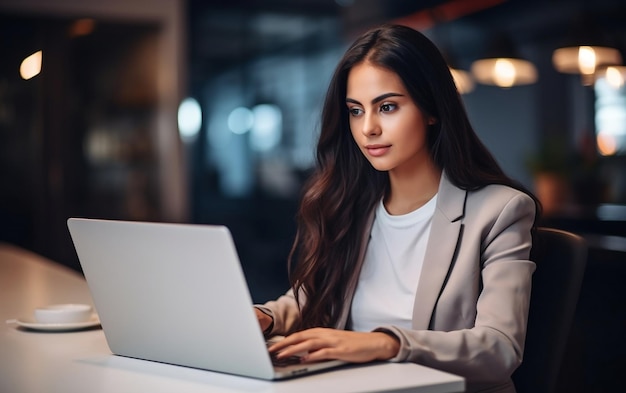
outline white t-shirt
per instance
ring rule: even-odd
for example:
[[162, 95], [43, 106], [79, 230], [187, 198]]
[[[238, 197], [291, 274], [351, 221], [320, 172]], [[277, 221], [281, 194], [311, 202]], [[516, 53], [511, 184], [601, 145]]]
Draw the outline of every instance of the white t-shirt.
[[436, 194], [429, 202], [412, 212], [402, 215], [390, 215], [386, 210], [381, 200], [376, 210], [369, 243], [351, 307], [352, 327], [353, 331], [370, 331], [382, 325], [392, 325], [411, 329], [413, 309], [417, 288], [436, 204]]

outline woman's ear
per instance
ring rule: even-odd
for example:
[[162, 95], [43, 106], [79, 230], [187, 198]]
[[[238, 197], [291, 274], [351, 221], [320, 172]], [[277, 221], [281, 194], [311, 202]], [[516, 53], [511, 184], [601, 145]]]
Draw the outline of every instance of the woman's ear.
[[437, 123], [438, 122], [436, 118], [434, 117], [429, 117], [428, 121], [428, 125], [433, 125]]

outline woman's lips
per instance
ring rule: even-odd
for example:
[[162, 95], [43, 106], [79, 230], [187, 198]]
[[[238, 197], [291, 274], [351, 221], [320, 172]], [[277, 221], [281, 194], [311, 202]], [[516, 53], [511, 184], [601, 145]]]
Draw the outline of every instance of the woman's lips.
[[379, 157], [387, 153], [389, 150], [391, 146], [389, 145], [368, 145], [364, 147], [367, 150], [368, 154], [374, 157]]

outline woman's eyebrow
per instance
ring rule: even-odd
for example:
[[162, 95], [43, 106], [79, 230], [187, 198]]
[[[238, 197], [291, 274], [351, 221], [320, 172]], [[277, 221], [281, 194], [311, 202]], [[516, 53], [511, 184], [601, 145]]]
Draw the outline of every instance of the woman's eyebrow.
[[[400, 97], [404, 96], [403, 94], [399, 93], [389, 92], [391, 93], [386, 93], [376, 97], [375, 98], [371, 100], [371, 104], [375, 104], [387, 98], [392, 97]], [[361, 105], [362, 104], [358, 101], [354, 99], [347, 97], [346, 96], [346, 101], [347, 103], [351, 103], [359, 105]]]

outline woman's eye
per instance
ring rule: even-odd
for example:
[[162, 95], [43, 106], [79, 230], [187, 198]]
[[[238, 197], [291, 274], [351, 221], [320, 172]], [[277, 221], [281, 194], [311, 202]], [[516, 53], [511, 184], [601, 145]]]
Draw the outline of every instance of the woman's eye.
[[396, 104], [386, 103], [381, 105], [380, 110], [382, 112], [388, 112], [392, 111], [396, 109]]
[[354, 107], [348, 109], [350, 114], [353, 116], [357, 116], [361, 114], [363, 112], [362, 109]]

